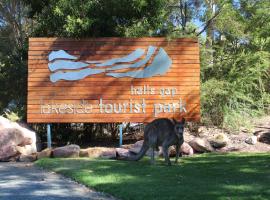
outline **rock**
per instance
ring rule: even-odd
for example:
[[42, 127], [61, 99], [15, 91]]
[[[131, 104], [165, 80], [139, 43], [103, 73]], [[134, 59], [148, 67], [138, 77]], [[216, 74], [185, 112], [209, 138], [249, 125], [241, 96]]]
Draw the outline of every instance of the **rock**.
[[248, 129], [244, 127], [240, 127], [240, 129], [239, 130], [244, 133], [248, 133], [250, 131]]
[[125, 158], [130, 157], [131, 154], [130, 153], [128, 149], [124, 148], [116, 148], [116, 151], [117, 157]]
[[33, 162], [37, 160], [37, 155], [35, 154], [31, 154], [33, 155], [20, 155], [19, 160], [21, 162]]
[[259, 142], [266, 143], [266, 144], [270, 144], [270, 132], [264, 132], [260, 134], [257, 136]]
[[[7, 146], [2, 146], [2, 148], [0, 148], [0, 161], [7, 161], [16, 160], [18, 155], [19, 155], [21, 154], [17, 151], [16, 146], [12, 146], [6, 145]], [[15, 159], [12, 159], [13, 158]]]
[[193, 140], [189, 142], [189, 144], [195, 151], [203, 153], [204, 152], [210, 152], [214, 151], [213, 147], [211, 145], [207, 140], [208, 139], [202, 138], [194, 138]]
[[234, 152], [239, 151], [239, 148], [232, 146], [230, 147], [227, 146], [220, 148], [216, 150], [217, 152], [221, 153]]
[[107, 158], [116, 158], [116, 150], [113, 148], [98, 147], [94, 147], [93, 148], [89, 148], [87, 149], [88, 153], [88, 156], [91, 157], [98, 158], [96, 157]]
[[3, 128], [5, 129], [0, 129], [0, 149], [3, 146], [23, 146], [31, 144], [31, 138], [26, 138], [22, 135], [21, 131], [15, 128]]
[[190, 156], [194, 154], [193, 148], [187, 143], [185, 142], [181, 145], [180, 150], [180, 152], [186, 155], [189, 155]]
[[69, 145], [61, 147], [55, 148], [53, 151], [53, 157], [59, 158], [57, 157], [68, 158], [72, 158], [79, 157], [80, 147], [77, 145], [72, 144], [74, 145]]
[[[15, 122], [11, 122], [11, 121], [1, 116], [0, 117], [0, 130], [3, 129], [9, 128], [13, 129], [17, 129], [23, 137], [24, 138], [25, 138], [21, 144], [23, 147], [25, 143], [26, 144], [31, 145], [32, 153], [36, 153], [37, 152], [36, 147], [36, 133], [30, 130]], [[1, 142], [1, 138], [0, 140]], [[32, 141], [29, 141], [30, 140]]]
[[198, 133], [201, 134], [206, 131], [205, 130], [206, 128], [204, 126], [200, 126], [198, 129]]
[[[176, 154], [176, 150], [174, 146], [170, 146], [168, 150], [169, 156], [170, 157], [174, 157]], [[164, 157], [163, 152], [163, 148], [161, 147], [159, 147], [159, 151], [158, 154], [160, 157]], [[151, 156], [151, 153], [150, 155], [151, 152], [149, 152], [149, 156]]]
[[176, 155], [176, 150], [175, 146], [170, 146], [168, 151], [169, 153], [170, 158], [171, 157], [175, 157]]
[[128, 149], [130, 149], [131, 148], [133, 144], [125, 144], [127, 145], [122, 145], [121, 148]]
[[[129, 150], [130, 153], [137, 154], [139, 153], [142, 147], [144, 140], [139, 140], [141, 141], [138, 141], [132, 145], [131, 144], [131, 148]], [[151, 156], [152, 152], [152, 149], [149, 149], [146, 153], [145, 155], [147, 156]], [[155, 151], [155, 156], [158, 156], [162, 154], [162, 150], [161, 153], [159, 149], [158, 151]]]
[[80, 149], [79, 156], [82, 157], [89, 157], [88, 150], [86, 149]]
[[221, 148], [225, 147], [228, 143], [229, 139], [228, 138], [225, 134], [221, 133], [216, 135], [210, 140], [210, 144], [215, 148]]
[[255, 136], [251, 136], [247, 138], [246, 137], [245, 141], [247, 144], [254, 145], [257, 143], [257, 137]]
[[8, 119], [1, 116], [0, 117], [0, 129], [10, 128], [14, 128], [13, 123], [14, 122], [12, 122]]
[[21, 154], [26, 155], [30, 155], [34, 153], [36, 153], [35, 150], [34, 151], [31, 145], [26, 145], [24, 146], [16, 146], [17, 151]]
[[47, 148], [41, 151], [42, 152], [37, 152], [37, 159], [48, 158], [50, 158], [52, 155], [52, 149], [51, 148]]
[[[181, 153], [188, 155], [193, 155], [193, 150], [192, 148], [188, 143], [184, 142], [182, 146], [181, 144], [180, 150], [180, 154]], [[176, 151], [175, 146], [170, 146], [168, 150], [170, 158], [171, 157], [175, 157], [176, 155]], [[164, 148], [160, 147], [159, 156], [163, 157], [163, 149]]]
[[[36, 153], [37, 149], [36, 148], [36, 136], [35, 132], [31, 131], [27, 128], [23, 127], [17, 123], [11, 121], [1, 116], [0, 117], [0, 161], [3, 160], [7, 161], [8, 160], [12, 160], [17, 159], [17, 156], [21, 154], [28, 155], [32, 155], [30, 154]], [[11, 158], [14, 156], [14, 159]]]
[[25, 154], [30, 154], [34, 153], [31, 148], [28, 151], [29, 146], [31, 147], [31, 145], [29, 145], [27, 144], [31, 144], [31, 139], [23, 136], [20, 130], [13, 128], [3, 128], [5, 129], [0, 129], [0, 161], [7, 161], [14, 156], [15, 157], [21, 153], [18, 149], [20, 147], [24, 150]]

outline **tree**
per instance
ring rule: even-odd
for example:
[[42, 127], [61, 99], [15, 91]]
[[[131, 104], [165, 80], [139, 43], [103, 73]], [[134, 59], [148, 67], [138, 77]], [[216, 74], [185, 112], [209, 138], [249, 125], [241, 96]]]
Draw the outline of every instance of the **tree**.
[[130, 31], [139, 32], [136, 34], [147, 35], [155, 35], [157, 30], [160, 26], [163, 14], [163, 6], [166, 1], [164, 0], [118, 0], [110, 1], [106, 0], [96, 1], [90, 0], [86, 1], [78, 0], [54, 0], [48, 1], [45, 5], [44, 1], [31, 0], [29, 4], [31, 8], [30, 16], [35, 22], [35, 35], [38, 36], [85, 37], [119, 36], [130, 35], [135, 35]]
[[[230, 128], [236, 128], [240, 125], [248, 121], [247, 119], [259, 113], [265, 112], [270, 102], [269, 87], [269, 68], [270, 64], [269, 57], [269, 35], [265, 34], [265, 30], [269, 30], [269, 25], [270, 17], [267, 8], [269, 8], [269, 1], [262, 0], [258, 1], [249, 0], [251, 1], [228, 1], [224, 3], [221, 12], [215, 19], [214, 27], [213, 31], [214, 35], [210, 41], [212, 44], [206, 42], [202, 52], [202, 73], [203, 114], [211, 114], [212, 121], [218, 124], [225, 124], [231, 126]], [[209, 59], [209, 45], [212, 49], [213, 57]], [[215, 121], [220, 115], [222, 120]], [[213, 84], [220, 87], [211, 87]]]
[[0, 94], [1, 98], [0, 103], [0, 111], [8, 107], [14, 107], [20, 112], [25, 113], [24, 110], [26, 102], [26, 90], [27, 80], [26, 76], [27, 72], [26, 62], [27, 56], [27, 48], [26, 41], [31, 28], [31, 22], [26, 18], [27, 14], [27, 7], [21, 1], [13, 0], [4, 0], [0, 2], [0, 39], [1, 37], [0, 46], [0, 87], [1, 85]]

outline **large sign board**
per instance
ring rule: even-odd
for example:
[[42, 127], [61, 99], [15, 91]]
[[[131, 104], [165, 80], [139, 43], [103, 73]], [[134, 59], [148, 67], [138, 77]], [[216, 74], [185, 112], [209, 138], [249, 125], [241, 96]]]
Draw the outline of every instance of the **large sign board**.
[[28, 123], [60, 123], [83, 122], [148, 122], [158, 118], [178, 118], [185, 117], [188, 121], [200, 121], [200, 78], [199, 47], [197, 39], [183, 38], [169, 40], [165, 38], [91, 38], [87, 39], [49, 38], [29, 38], [28, 65], [28, 86], [27, 117]]

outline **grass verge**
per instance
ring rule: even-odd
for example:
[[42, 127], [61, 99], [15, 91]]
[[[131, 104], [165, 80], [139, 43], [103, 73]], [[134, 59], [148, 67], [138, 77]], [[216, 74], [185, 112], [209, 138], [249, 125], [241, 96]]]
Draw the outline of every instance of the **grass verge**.
[[163, 160], [158, 160], [156, 165], [150, 165], [147, 158], [137, 162], [120, 161], [103, 159], [90, 159], [86, 158], [68, 159], [43, 159], [36, 161], [36, 165], [62, 174], [99, 191], [108, 193], [121, 199], [148, 200], [154, 199], [163, 200], [184, 199], [193, 200], [208, 200], [212, 199], [219, 200], [241, 200], [243, 199], [250, 200], [254, 199], [259, 200], [265, 200], [270, 198], [270, 154], [253, 154], [231, 153], [229, 154], [204, 154], [187, 158], [182, 158], [180, 163], [169, 167], [165, 165]]

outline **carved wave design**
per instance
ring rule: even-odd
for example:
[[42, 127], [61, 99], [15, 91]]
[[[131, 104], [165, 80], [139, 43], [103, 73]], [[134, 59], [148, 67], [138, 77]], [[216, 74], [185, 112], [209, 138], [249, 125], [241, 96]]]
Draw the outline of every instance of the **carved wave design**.
[[[78, 57], [69, 54], [63, 50], [56, 51], [52, 51], [49, 55], [49, 62], [48, 67], [51, 72], [50, 79], [51, 82], [56, 82], [60, 80], [64, 80], [73, 81], [80, 80], [92, 75], [104, 73], [107, 76], [118, 78], [128, 77], [135, 78], [147, 78], [159, 75], [164, 75], [169, 69], [172, 63], [172, 61], [166, 52], [163, 48], [158, 48], [153, 46], [149, 46], [145, 55], [145, 50], [141, 49], [137, 49], [129, 54], [123, 57], [110, 59], [105, 61], [78, 61]], [[127, 72], [117, 72], [117, 70], [121, 70], [123, 69], [127, 69]], [[125, 64], [130, 62], [136, 62], [131, 64]]]

